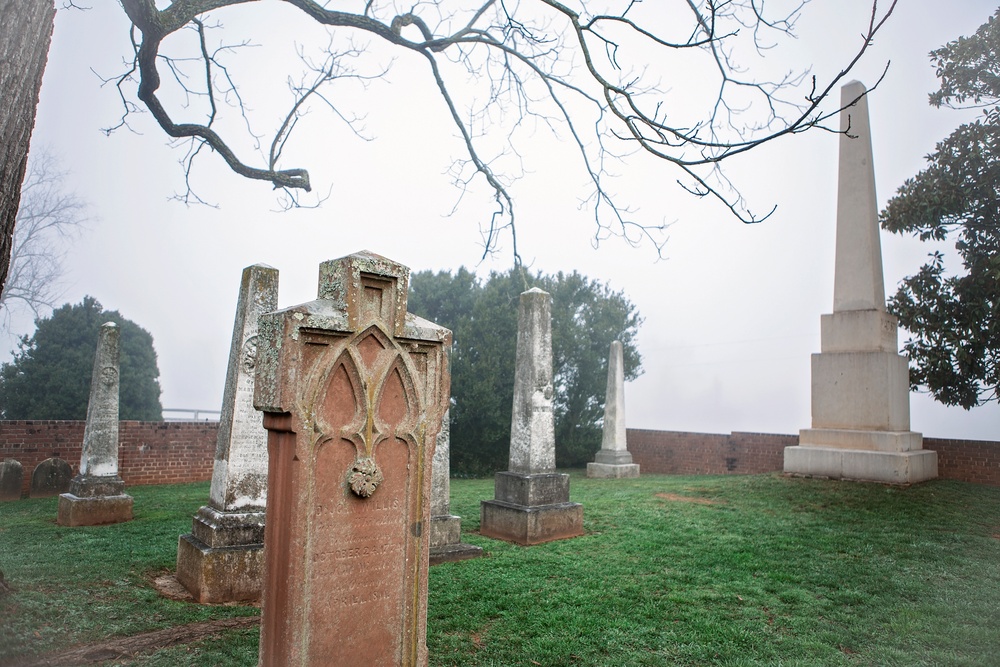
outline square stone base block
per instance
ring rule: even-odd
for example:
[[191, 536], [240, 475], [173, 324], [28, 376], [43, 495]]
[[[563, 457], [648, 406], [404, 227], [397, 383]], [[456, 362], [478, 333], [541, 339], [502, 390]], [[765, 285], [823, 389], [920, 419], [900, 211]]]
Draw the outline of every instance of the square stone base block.
[[461, 522], [460, 517], [453, 515], [440, 515], [431, 517], [429, 563], [433, 565], [445, 562], [451, 562], [481, 557], [485, 555], [481, 547], [461, 543]]
[[260, 600], [263, 577], [263, 544], [256, 544], [211, 548], [190, 533], [179, 537], [176, 578], [199, 603], [208, 604], [245, 601], [250, 602]]
[[431, 547], [429, 553], [429, 565], [436, 565], [441, 563], [458, 561], [483, 557], [485, 554], [481, 547], [464, 543], [457, 543], [439, 546]]
[[495, 473], [495, 499], [509, 504], [530, 507], [550, 505], [569, 502], [569, 475], [564, 473], [537, 473], [527, 474], [505, 471]]
[[265, 511], [261, 510], [236, 512], [219, 510], [210, 506], [202, 506], [193, 518], [191, 534], [207, 546], [215, 548], [263, 544], [264, 538]]
[[874, 431], [850, 429], [801, 429], [799, 435], [799, 446], [892, 452], [901, 452], [922, 450], [922, 433], [910, 431]]
[[846, 449], [833, 447], [793, 446], [784, 449], [784, 473], [849, 480], [879, 482], [893, 484], [912, 484], [937, 478], [937, 452], [929, 450], [920, 450], [897, 452]]
[[429, 543], [431, 548], [459, 543], [461, 540], [461, 519], [457, 515], [432, 515], [430, 522], [430, 539]]
[[133, 517], [133, 498], [126, 494], [110, 496], [79, 497], [70, 493], [64, 493], [59, 495], [57, 523], [64, 526], [86, 526], [112, 524], [130, 521]]
[[620, 464], [620, 465], [592, 462], [587, 464], [587, 478], [638, 478], [640, 475], [640, 468], [639, 464]]
[[481, 521], [480, 534], [487, 536], [508, 541], [523, 545], [531, 545], [583, 535], [583, 506], [577, 503], [568, 502], [536, 506], [521, 506], [499, 500], [481, 501]]

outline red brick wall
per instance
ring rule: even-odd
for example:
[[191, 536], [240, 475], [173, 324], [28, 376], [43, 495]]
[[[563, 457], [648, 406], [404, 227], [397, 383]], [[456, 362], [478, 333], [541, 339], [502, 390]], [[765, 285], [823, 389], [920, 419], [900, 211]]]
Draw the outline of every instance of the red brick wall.
[[923, 448], [938, 451], [938, 461], [939, 477], [995, 486], [1000, 486], [1000, 442], [928, 438], [923, 441]]
[[[204, 481], [211, 480], [218, 427], [218, 422], [150, 422], [122, 421], [119, 428], [119, 472], [127, 486]], [[24, 475], [22, 493], [29, 492], [32, 471], [40, 461], [56, 456], [68, 461], [76, 474], [80, 462], [85, 421], [0, 421], [0, 458], [14, 458], [22, 464]]]
[[[754, 474], [783, 470], [783, 448], [798, 444], [798, 436], [734, 432], [730, 435], [627, 429], [628, 448], [643, 472], [665, 474]], [[1000, 486], [1000, 442], [928, 438], [923, 439], [923, 448], [938, 452], [939, 477], [995, 486]]]
[[[781, 470], [783, 466], [783, 448], [798, 444], [798, 436], [736, 432], [728, 435], [627, 429], [628, 448], [643, 472], [665, 474], [754, 474]], [[144, 422], [126, 421], [120, 423], [119, 471], [127, 486], [211, 480], [218, 422]], [[21, 462], [24, 470], [23, 492], [28, 493], [33, 468], [42, 460], [55, 456], [62, 458], [78, 471], [84, 428], [83, 421], [0, 421], [0, 458], [14, 458]], [[938, 452], [939, 477], [1000, 487], [1000, 442], [925, 438], [924, 447]]]
[[799, 444], [797, 436], [747, 433], [738, 432], [728, 435], [627, 429], [627, 446], [642, 472], [666, 474], [754, 474], [783, 469], [783, 447]]

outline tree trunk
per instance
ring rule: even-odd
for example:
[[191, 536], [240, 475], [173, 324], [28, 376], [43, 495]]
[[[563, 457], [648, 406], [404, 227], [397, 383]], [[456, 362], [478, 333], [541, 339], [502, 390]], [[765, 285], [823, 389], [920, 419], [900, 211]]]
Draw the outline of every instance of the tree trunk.
[[0, 109], [0, 291], [6, 281], [11, 254], [13, 233], [39, 94], [53, 28], [55, 11], [54, 0], [0, 0], [0, 90], [3, 94]]

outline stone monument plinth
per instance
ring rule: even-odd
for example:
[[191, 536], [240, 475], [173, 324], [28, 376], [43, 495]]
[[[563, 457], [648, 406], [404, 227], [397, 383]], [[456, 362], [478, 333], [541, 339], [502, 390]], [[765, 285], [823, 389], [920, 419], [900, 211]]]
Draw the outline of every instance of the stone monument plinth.
[[321, 264], [317, 300], [263, 316], [260, 320], [255, 398], [268, 432], [268, 492], [265, 528], [265, 573], [262, 605], [260, 665], [279, 667], [331, 664], [383, 666], [426, 664], [427, 577], [431, 511], [432, 456], [450, 398], [450, 331], [406, 312], [409, 269], [382, 257], [364, 252]]
[[529, 545], [583, 535], [583, 506], [569, 501], [569, 475], [556, 473], [553, 410], [553, 383], [551, 329], [551, 296], [546, 292], [534, 287], [520, 295], [510, 450], [508, 471], [495, 473], [495, 499], [481, 502], [481, 534], [525, 545]]
[[632, 478], [640, 476], [639, 465], [634, 463], [631, 455], [627, 449], [624, 390], [623, 345], [617, 340], [610, 343], [609, 362], [601, 449], [596, 453], [595, 462], [587, 464], [587, 477], [592, 478]]
[[119, 329], [115, 323], [108, 322], [101, 326], [94, 363], [79, 473], [71, 481], [69, 491], [59, 496], [57, 523], [64, 526], [86, 526], [124, 522], [133, 519], [133, 498], [124, 493], [124, 482], [118, 474], [119, 388]]
[[430, 565], [446, 562], [450, 562], [480, 557], [484, 555], [482, 548], [461, 542], [461, 518], [450, 513], [450, 414], [446, 412], [435, 448], [432, 466], [431, 520], [430, 527]]
[[794, 474], [905, 484], [937, 478], [937, 453], [922, 449], [922, 434], [910, 431], [908, 359], [898, 354], [897, 318], [886, 312], [870, 129], [865, 87], [855, 80], [842, 87], [842, 105], [853, 105], [841, 112], [835, 282], [833, 313], [821, 316], [821, 353], [812, 355], [812, 428], [800, 430], [799, 445], [784, 450], [784, 472]]
[[194, 518], [191, 533], [179, 536], [176, 579], [201, 603], [259, 600], [263, 575], [263, 549], [267, 483], [267, 434], [263, 427], [261, 413], [254, 409], [253, 401], [259, 315], [278, 309], [278, 270], [258, 263], [243, 270], [228, 366], [214, 464], [209, 504], [200, 508]]

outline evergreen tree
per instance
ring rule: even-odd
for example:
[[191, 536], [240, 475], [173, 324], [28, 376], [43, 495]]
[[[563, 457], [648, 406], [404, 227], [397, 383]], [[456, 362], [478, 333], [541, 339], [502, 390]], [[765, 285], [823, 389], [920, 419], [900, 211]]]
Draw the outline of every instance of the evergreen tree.
[[95, 298], [87, 296], [77, 305], [66, 304], [55, 310], [50, 317], [36, 319], [36, 332], [31, 337], [23, 336], [13, 360], [0, 366], [0, 415], [8, 420], [39, 419], [82, 420], [86, 418], [92, 372], [100, 325], [113, 320], [120, 328], [120, 418], [124, 420], [158, 421], [162, 419], [157, 361], [152, 337], [148, 332], [115, 311], [105, 311]]
[[965, 272], [946, 271], [944, 253], [934, 251], [918, 273], [905, 279], [887, 305], [912, 336], [903, 346], [911, 361], [910, 378], [913, 388], [927, 388], [940, 403], [968, 408], [1000, 398], [1000, 104], [1000, 10], [972, 36], [960, 38], [929, 54], [941, 81], [941, 89], [930, 96], [931, 105], [985, 107], [980, 120], [960, 126], [927, 157], [928, 167], [904, 183], [881, 215], [882, 227], [896, 233], [910, 233], [926, 241], [953, 239]]
[[556, 459], [560, 467], [581, 466], [592, 459], [600, 445], [609, 344], [618, 338], [624, 345], [626, 380], [641, 375], [641, 358], [634, 341], [641, 319], [632, 304], [621, 293], [579, 274], [531, 275], [515, 269], [502, 273], [492, 273], [483, 281], [462, 267], [453, 275], [449, 272], [420, 272], [412, 275], [408, 310], [453, 330], [454, 340], [452, 353], [451, 470], [455, 475], [484, 475], [507, 468], [508, 462], [517, 333], [517, 317], [520, 292], [536, 286], [552, 294], [552, 322]]

